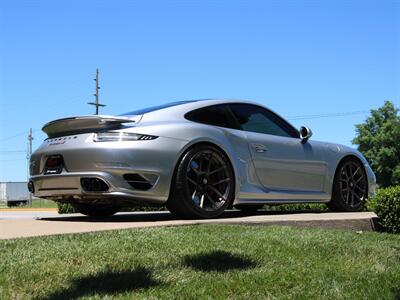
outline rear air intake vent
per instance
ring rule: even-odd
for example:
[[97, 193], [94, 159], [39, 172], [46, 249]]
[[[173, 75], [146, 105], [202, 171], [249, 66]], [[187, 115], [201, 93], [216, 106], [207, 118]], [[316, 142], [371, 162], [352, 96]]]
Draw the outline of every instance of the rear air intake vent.
[[109, 188], [106, 182], [105, 183], [102, 179], [96, 178], [81, 178], [81, 185], [84, 190], [90, 192], [104, 192], [109, 190]]
[[143, 176], [139, 174], [135, 174], [131, 173], [132, 174], [124, 174], [123, 176], [126, 181], [135, 189], [140, 190], [149, 190], [153, 185], [154, 184]]

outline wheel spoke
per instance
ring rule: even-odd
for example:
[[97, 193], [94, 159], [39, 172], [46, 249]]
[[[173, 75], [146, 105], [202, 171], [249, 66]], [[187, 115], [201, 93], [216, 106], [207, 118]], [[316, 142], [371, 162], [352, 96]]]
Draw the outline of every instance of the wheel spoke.
[[342, 168], [341, 177], [344, 179], [341, 179], [347, 182], [349, 178], [348, 177], [347, 172], [345, 168], [345, 167]]
[[206, 196], [210, 201], [214, 206], [216, 203], [214, 200], [215, 199], [212, 199], [210, 195], [207, 193], [205, 194]]
[[221, 171], [228, 168], [227, 167], [227, 166], [224, 165], [224, 166], [218, 168], [207, 173], [208, 176], [210, 176]]
[[204, 155], [201, 155], [199, 159], [199, 171], [202, 172], [203, 170]]
[[198, 183], [197, 185], [197, 182], [189, 177], [187, 177], [187, 180], [191, 183], [197, 187]]
[[356, 171], [352, 173], [352, 178], [355, 179], [355, 176], [360, 169], [360, 167], [357, 167]]
[[201, 197], [200, 202], [200, 207], [203, 208], [204, 200], [204, 193]]
[[207, 167], [205, 172], [208, 173], [210, 172], [210, 170], [212, 162], [212, 155], [209, 155], [208, 158]]
[[348, 165], [346, 167], [346, 177], [347, 179], [351, 178], [351, 167], [352, 166]]
[[208, 186], [208, 188], [212, 190], [214, 192], [224, 200], [226, 200], [223, 194], [214, 187], [212, 186]]
[[361, 201], [363, 200], [361, 200], [362, 196], [359, 195], [355, 192], [353, 193], [356, 199], [356, 200]]
[[365, 191], [365, 187], [360, 186], [359, 184], [355, 184], [354, 187], [354, 188], [364, 192]]
[[364, 177], [362, 174], [356, 181], [355, 179], [355, 183], [357, 183], [361, 181], [361, 180], [365, 178]]
[[226, 182], [229, 182], [230, 180], [230, 178], [227, 178], [220, 180], [217, 182], [212, 184], [212, 186], [216, 186]]
[[347, 193], [346, 198], [346, 202], [349, 203], [350, 199], [350, 190], [348, 190]]

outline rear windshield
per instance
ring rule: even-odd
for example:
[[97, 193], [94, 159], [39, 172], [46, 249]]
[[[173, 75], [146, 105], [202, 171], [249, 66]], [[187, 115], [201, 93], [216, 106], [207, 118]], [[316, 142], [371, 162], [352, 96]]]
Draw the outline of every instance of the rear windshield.
[[155, 111], [163, 109], [170, 107], [176, 106], [180, 105], [195, 102], [199, 100], [188, 100], [186, 101], [181, 101], [173, 102], [157, 106], [150, 107], [137, 110], [122, 114], [121, 115], [121, 116], [134, 115], [140, 115]]

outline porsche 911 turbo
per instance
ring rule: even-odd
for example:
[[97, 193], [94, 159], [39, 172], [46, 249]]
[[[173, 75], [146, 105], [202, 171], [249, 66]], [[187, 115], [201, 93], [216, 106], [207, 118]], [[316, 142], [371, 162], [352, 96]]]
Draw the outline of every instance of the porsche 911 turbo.
[[330, 209], [337, 211], [361, 211], [367, 199], [375, 190], [375, 176], [366, 159], [355, 149], [337, 144], [310, 140], [312, 133], [310, 129], [303, 126], [298, 130], [276, 113], [256, 103], [241, 100], [207, 99], [176, 102], [154, 107], [132, 111], [121, 115], [90, 115], [59, 119], [45, 124], [42, 130], [49, 136], [31, 156], [29, 189], [35, 196], [73, 205], [77, 211], [89, 216], [110, 216], [124, 207], [140, 205], [166, 205], [171, 212], [183, 217], [196, 218], [218, 218], [228, 206], [249, 211], [256, 210], [267, 204], [310, 203], [326, 203]]

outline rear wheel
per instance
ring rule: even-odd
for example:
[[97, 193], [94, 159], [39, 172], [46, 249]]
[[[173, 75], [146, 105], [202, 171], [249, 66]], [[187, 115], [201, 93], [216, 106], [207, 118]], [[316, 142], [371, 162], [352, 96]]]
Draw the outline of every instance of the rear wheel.
[[198, 145], [186, 152], [177, 167], [175, 176], [167, 206], [170, 211], [182, 217], [195, 218], [211, 218], [218, 217], [232, 203], [234, 196], [234, 189], [235, 183], [233, 170], [229, 160], [223, 152], [217, 148], [209, 145]]
[[334, 182], [332, 196], [332, 200], [327, 204], [329, 208], [335, 211], [344, 211], [351, 212], [363, 210], [368, 194], [368, 183], [366, 173], [364, 167], [361, 162], [353, 158], [348, 158], [341, 162], [336, 172]]
[[112, 205], [96, 204], [90, 204], [74, 203], [72, 205], [76, 211], [87, 216], [94, 217], [108, 217], [113, 215], [119, 211], [119, 207], [111, 206]]

